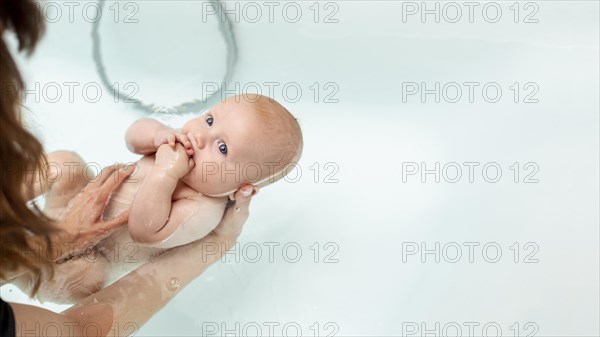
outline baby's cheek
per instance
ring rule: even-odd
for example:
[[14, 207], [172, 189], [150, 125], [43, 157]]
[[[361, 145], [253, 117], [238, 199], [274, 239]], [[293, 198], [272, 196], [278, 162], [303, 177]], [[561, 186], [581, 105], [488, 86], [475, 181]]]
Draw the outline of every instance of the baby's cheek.
[[196, 184], [204, 184], [206, 181], [206, 175], [203, 170], [207, 168], [202, 168], [202, 164], [198, 165], [195, 165], [190, 172], [193, 179]]
[[200, 191], [202, 187], [203, 183], [202, 182], [202, 169], [196, 165], [182, 178], [182, 181], [186, 184], [192, 188], [197, 191]]

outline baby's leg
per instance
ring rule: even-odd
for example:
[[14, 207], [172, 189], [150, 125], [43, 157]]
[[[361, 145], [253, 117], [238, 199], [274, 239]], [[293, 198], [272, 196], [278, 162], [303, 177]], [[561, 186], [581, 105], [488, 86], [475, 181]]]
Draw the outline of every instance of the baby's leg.
[[[70, 151], [57, 151], [47, 154], [48, 166], [43, 168], [44, 173], [36, 171], [34, 175], [29, 175], [26, 177], [28, 182], [26, 188], [27, 192], [27, 196], [31, 199], [48, 192], [55, 194], [55, 192], [64, 191], [77, 188], [79, 186], [85, 186], [85, 178], [83, 169], [85, 166], [83, 159], [77, 153]], [[92, 175], [87, 179], [93, 179]]]
[[87, 168], [86, 164], [83, 160], [77, 153], [69, 151], [57, 151], [48, 154], [48, 179], [42, 179], [38, 186], [40, 194], [45, 194], [45, 202], [44, 211], [49, 217], [57, 219], [72, 198], [79, 193], [94, 176], [93, 172]]
[[[42, 281], [36, 298], [42, 301], [49, 301], [57, 303], [74, 303], [101, 289], [104, 285], [108, 263], [105, 257], [94, 248], [85, 254], [54, 265], [54, 277], [52, 278], [46, 273], [42, 273]], [[77, 153], [68, 151], [57, 151], [48, 154], [48, 165], [46, 177], [34, 182], [30, 191], [32, 197], [45, 193], [45, 199], [44, 214], [56, 220], [60, 220], [63, 213], [70, 200], [79, 193], [94, 176], [93, 172], [85, 171], [87, 165]], [[31, 275], [25, 274], [11, 282], [25, 292], [29, 292], [32, 285]]]
[[89, 253], [66, 261], [59, 264], [55, 265], [54, 276], [52, 279], [46, 278], [40, 287], [37, 297], [40, 301], [50, 301], [56, 303], [75, 303], [96, 292], [103, 288], [106, 279], [106, 275], [109, 264], [106, 258], [99, 253], [97, 249], [94, 249]]
[[[50, 278], [46, 272], [42, 272], [42, 281], [35, 298], [43, 302], [49, 301], [54, 303], [65, 304], [75, 303], [96, 292], [103, 288], [106, 280], [106, 275], [109, 265], [108, 261], [98, 250], [94, 248], [84, 255], [75, 257], [69, 260], [54, 265], [54, 277]], [[28, 293], [33, 285], [33, 280], [29, 274], [25, 274], [11, 282], [23, 291]]]

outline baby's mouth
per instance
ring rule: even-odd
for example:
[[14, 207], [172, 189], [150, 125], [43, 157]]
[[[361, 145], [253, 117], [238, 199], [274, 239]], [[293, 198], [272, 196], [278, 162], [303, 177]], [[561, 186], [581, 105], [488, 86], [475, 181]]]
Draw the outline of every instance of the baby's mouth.
[[195, 136], [193, 131], [187, 134], [190, 141], [192, 145], [193, 153], [191, 157], [194, 161], [195, 162], [197, 162], [199, 158], [199, 149], [197, 145], [197, 140]]

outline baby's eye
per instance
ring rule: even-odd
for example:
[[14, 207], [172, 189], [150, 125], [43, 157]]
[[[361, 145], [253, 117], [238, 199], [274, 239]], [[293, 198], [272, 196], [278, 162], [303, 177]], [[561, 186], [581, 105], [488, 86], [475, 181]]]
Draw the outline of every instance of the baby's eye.
[[220, 145], [219, 143], [219, 149], [222, 154], [226, 155], [227, 153], [227, 147], [225, 143], [221, 143]]
[[210, 116], [206, 119], [207, 124], [210, 126], [212, 126], [213, 122], [213, 118], [214, 117]]

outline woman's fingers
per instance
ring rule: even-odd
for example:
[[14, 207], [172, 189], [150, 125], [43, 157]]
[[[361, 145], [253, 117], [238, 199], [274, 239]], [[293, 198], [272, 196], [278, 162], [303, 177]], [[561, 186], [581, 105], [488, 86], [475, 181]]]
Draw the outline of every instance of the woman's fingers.
[[135, 170], [136, 165], [131, 165], [125, 166], [116, 171], [112, 173], [111, 177], [115, 178], [105, 180], [105, 182], [100, 187], [100, 193], [97, 200], [102, 200], [103, 204], [107, 200], [111, 193], [123, 183]]
[[249, 215], [249, 206], [253, 195], [257, 193], [258, 188], [254, 187], [251, 185], [247, 185], [235, 191], [235, 201], [226, 211], [221, 222], [214, 231], [217, 235], [229, 242], [233, 242], [241, 232], [243, 226]]
[[129, 219], [130, 209], [124, 211], [114, 218], [108, 221], [102, 223], [100, 226], [104, 231], [111, 231], [127, 223], [128, 219]]
[[252, 198], [252, 196], [258, 193], [258, 188], [251, 185], [246, 185], [236, 191], [235, 196], [234, 210], [238, 213], [243, 211], [248, 212], [249, 210], [249, 204]]
[[117, 166], [113, 165], [102, 170], [100, 176], [96, 181], [88, 183], [84, 188], [80, 194], [70, 201], [70, 206], [82, 210], [88, 213], [80, 215], [91, 221], [97, 222], [102, 215], [108, 199], [110, 195], [135, 169], [135, 165], [124, 166], [122, 165]]
[[98, 187], [98, 191], [95, 198], [95, 207], [91, 213], [95, 221], [99, 221], [101, 218], [105, 208], [108, 200], [112, 192], [120, 186], [129, 176], [135, 169], [135, 165], [131, 165], [127, 166], [124, 166], [115, 171], [106, 179], [102, 185]]
[[103, 237], [98, 236], [107, 233], [109, 233], [127, 223], [130, 214], [130, 210], [124, 211], [114, 218], [108, 221], [104, 221], [96, 223], [95, 226], [86, 230], [82, 230], [80, 233], [82, 237], [88, 237], [89, 240], [99, 240]]
[[111, 166], [103, 168], [100, 173], [98, 177], [93, 181], [91, 181], [85, 186], [83, 190], [87, 190], [95, 188], [100, 186], [111, 176], [114, 171], [116, 171], [119, 167], [115, 165], [111, 165]]
[[242, 195], [240, 196], [246, 197], [250, 195], [254, 195], [258, 193], [259, 189], [259, 188], [249, 184], [247, 184], [238, 189], [229, 199], [233, 201], [237, 200], [238, 196]]

